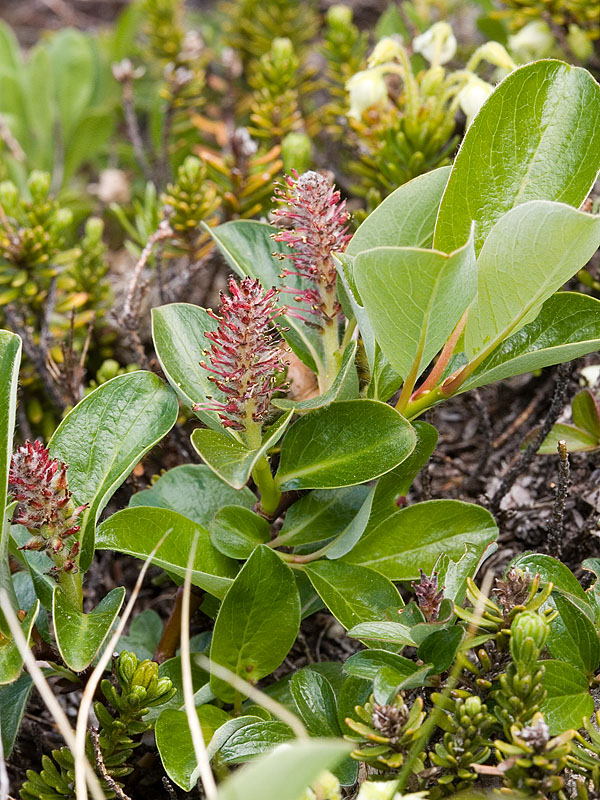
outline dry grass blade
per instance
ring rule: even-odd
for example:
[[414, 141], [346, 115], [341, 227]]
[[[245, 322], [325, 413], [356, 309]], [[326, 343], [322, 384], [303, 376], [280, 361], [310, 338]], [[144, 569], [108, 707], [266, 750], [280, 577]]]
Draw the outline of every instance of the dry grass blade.
[[309, 735], [303, 723], [292, 713], [281, 704], [244, 680], [227, 668], [216, 663], [202, 654], [195, 654], [195, 661], [201, 667], [214, 674], [222, 680], [227, 682], [235, 689], [246, 695], [290, 727], [298, 739], [308, 739]]
[[[0, 589], [0, 600], [3, 611], [17, 647], [31, 677], [48, 710], [52, 716], [66, 744], [75, 756], [75, 736], [64, 711], [58, 702], [51, 687], [38, 666], [23, 634], [18, 620], [13, 610], [9, 597], [4, 589]], [[92, 794], [95, 800], [105, 800], [105, 796], [97, 777], [83, 753], [79, 764], [76, 757], [76, 765], [82, 775], [85, 791], [86, 779], [89, 783]]]
[[217, 800], [217, 788], [211, 768], [201, 727], [195, 708], [190, 656], [189, 628], [190, 612], [191, 572], [197, 546], [198, 536], [196, 535], [192, 544], [189, 556], [183, 589], [181, 613], [181, 665], [184, 702], [184, 706], [192, 738], [195, 756], [199, 766], [201, 779], [207, 800]]
[[173, 529], [169, 529], [162, 537], [146, 559], [143, 565], [126, 607], [93, 672], [87, 682], [82, 696], [78, 714], [73, 752], [75, 759], [75, 787], [77, 800], [87, 800], [87, 792], [85, 778], [81, 769], [78, 769], [79, 758], [84, 758], [88, 717], [97, 686], [112, 656], [113, 651], [123, 631], [137, 599], [146, 573], [156, 553]]

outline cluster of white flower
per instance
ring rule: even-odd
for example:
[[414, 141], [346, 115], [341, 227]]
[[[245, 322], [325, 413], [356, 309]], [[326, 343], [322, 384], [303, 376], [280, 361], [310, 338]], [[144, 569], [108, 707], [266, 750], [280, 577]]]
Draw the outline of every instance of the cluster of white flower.
[[[383, 110], [388, 106], [388, 89], [385, 79], [386, 74], [395, 73], [402, 75], [406, 86], [413, 77], [409, 59], [398, 37], [386, 37], [378, 42], [368, 60], [367, 68], [353, 75], [346, 84], [350, 104], [349, 117], [360, 120], [368, 109]], [[488, 42], [477, 49], [464, 70], [452, 74], [449, 96], [454, 95], [458, 104], [465, 114], [468, 126], [494, 88], [491, 84], [481, 79], [474, 71], [481, 61], [486, 61], [497, 67], [502, 76], [513, 70], [516, 65], [506, 49], [499, 42]], [[442, 67], [454, 58], [457, 48], [457, 41], [451, 26], [445, 22], [437, 22], [426, 31], [412, 40], [412, 51], [423, 56], [430, 65], [428, 72], [443, 81], [446, 75]], [[517, 47], [525, 47], [525, 37], [517, 41]]]

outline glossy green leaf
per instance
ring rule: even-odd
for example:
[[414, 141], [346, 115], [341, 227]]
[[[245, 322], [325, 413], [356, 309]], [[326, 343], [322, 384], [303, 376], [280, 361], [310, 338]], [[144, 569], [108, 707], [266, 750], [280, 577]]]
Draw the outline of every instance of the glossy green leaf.
[[357, 677], [373, 680], [382, 667], [388, 667], [396, 671], [400, 675], [407, 679], [419, 670], [419, 666], [412, 660], [386, 650], [370, 649], [353, 654], [344, 664], [344, 670], [347, 674]]
[[[8, 484], [8, 478], [13, 446], [13, 434], [16, 410], [18, 377], [21, 354], [21, 341], [18, 336], [7, 331], [0, 330], [0, 490], [0, 587], [6, 591], [15, 610], [17, 606], [8, 560], [9, 532], [9, 521], [6, 513]], [[8, 627], [0, 609], [0, 633], [8, 634]], [[10, 514], [11, 518], [14, 508]]]
[[281, 409], [293, 409], [297, 412], [313, 410], [328, 405], [337, 400], [348, 400], [355, 399], [358, 395], [358, 378], [354, 364], [357, 348], [357, 341], [351, 341], [345, 348], [338, 374], [329, 389], [321, 395], [304, 401], [294, 401], [284, 398], [273, 398], [272, 405]]
[[309, 668], [303, 668], [293, 674], [290, 683], [290, 689], [299, 715], [310, 733], [315, 736], [340, 736], [340, 731], [337, 719], [337, 707], [335, 695], [332, 687], [328, 680], [322, 675]]
[[425, 663], [432, 665], [432, 672], [435, 674], [440, 674], [446, 671], [454, 662], [457, 650], [463, 637], [464, 631], [461, 626], [456, 625], [442, 630], [435, 631], [422, 641], [418, 650], [418, 658]]
[[291, 427], [281, 444], [281, 458], [276, 482], [281, 490], [320, 488], [334, 488], [362, 483], [388, 472], [410, 455], [416, 443], [416, 436], [411, 425], [389, 405], [372, 400], [341, 401], [306, 414]]
[[444, 344], [475, 295], [477, 284], [477, 271], [472, 241], [449, 255], [433, 250], [380, 247], [360, 253], [354, 260], [354, 278], [377, 341], [394, 370], [404, 377], [415, 374], [419, 376]]
[[399, 691], [423, 686], [431, 670], [431, 665], [426, 665], [419, 668], [409, 676], [391, 666], [384, 666], [379, 669], [373, 681], [373, 693], [375, 701], [380, 704], [386, 704], [393, 701]]
[[335, 540], [329, 545], [325, 554], [328, 559], [334, 560], [342, 557], [351, 551], [364, 532], [368, 524], [376, 488], [374, 485], [369, 492], [356, 516]]
[[583, 560], [582, 565], [583, 569], [587, 571], [592, 572], [596, 579], [592, 585], [585, 592], [586, 598], [593, 611], [593, 615], [598, 628], [600, 631], [600, 558], [591, 558]]
[[256, 502], [256, 496], [246, 487], [236, 490], [223, 481], [206, 465], [187, 464], [170, 469], [164, 474], [148, 489], [138, 492], [131, 497], [128, 507], [150, 506], [170, 509], [198, 523], [203, 527], [207, 528], [218, 510], [224, 506], [231, 506], [235, 505], [250, 509]]
[[[156, 720], [166, 709], [184, 710], [183, 682], [180, 656], [175, 656], [159, 665], [159, 678], [168, 677], [176, 689], [175, 695], [165, 704], [150, 708], [148, 714], [144, 716], [146, 720]], [[194, 662], [194, 652], [191, 656], [191, 665], [192, 687], [194, 694], [194, 703], [197, 708], [215, 699], [214, 695], [210, 689], [209, 682], [209, 674]], [[194, 641], [190, 641], [191, 647]], [[153, 659], [153, 653], [149, 658]]]
[[[242, 678], [254, 683], [278, 667], [287, 655], [295, 640], [300, 625], [300, 608], [298, 592], [292, 571], [273, 550], [264, 545], [259, 545], [242, 568], [224, 599], [215, 622], [210, 657], [216, 663], [226, 667]], [[232, 702], [237, 692], [226, 683], [212, 674], [211, 686], [216, 696], [225, 701]]]
[[591, 390], [586, 388], [576, 394], [572, 402], [572, 414], [573, 424], [579, 428], [587, 432], [598, 440], [600, 440], [600, 410], [596, 399]]
[[367, 530], [354, 549], [344, 557], [344, 561], [369, 567], [380, 572], [392, 580], [406, 580], [418, 578], [420, 569], [430, 573], [440, 555], [446, 553], [452, 560], [458, 560], [463, 554], [465, 544], [473, 544], [481, 555], [491, 542], [495, 541], [498, 531], [495, 521], [488, 511], [479, 506], [452, 500], [432, 500], [401, 509], [391, 516]]
[[428, 461], [438, 441], [438, 432], [433, 426], [420, 420], [411, 423], [417, 436], [417, 442], [415, 448], [408, 458], [397, 467], [379, 479], [377, 483], [368, 526], [369, 530], [397, 512], [399, 507], [398, 501], [402, 502], [406, 497], [416, 477]]
[[63, 460], [69, 465], [67, 476], [69, 485], [77, 503], [89, 505], [82, 518], [80, 535], [81, 547], [81, 570], [87, 570], [93, 557], [95, 527], [100, 514], [112, 495], [142, 458], [174, 426], [178, 412], [176, 395], [155, 375], [149, 372], [139, 371], [115, 377], [97, 388], [68, 413], [55, 432], [49, 444], [51, 456]]
[[259, 460], [274, 446], [284, 433], [294, 412], [290, 410], [282, 415], [265, 433], [261, 447], [255, 450], [251, 450], [244, 444], [224, 433], [208, 429], [197, 428], [191, 435], [191, 442], [197, 452], [211, 469], [225, 482], [235, 489], [242, 489], [249, 479], [252, 471]]
[[414, 646], [416, 643], [412, 635], [411, 627], [394, 621], [382, 620], [377, 620], [369, 622], [362, 622], [357, 624], [348, 631], [348, 636], [366, 641], [383, 642], [401, 646]]
[[483, 551], [476, 545], [468, 543], [464, 546], [464, 553], [457, 559], [451, 559], [444, 553], [434, 567], [438, 573], [438, 584], [444, 587], [444, 597], [453, 603], [459, 605], [463, 603], [466, 593], [467, 579], [476, 576], [482, 563], [497, 550], [497, 543], [493, 540]]
[[210, 537], [213, 544], [221, 553], [235, 559], [248, 559], [256, 546], [269, 542], [270, 538], [270, 525], [264, 518], [248, 509], [237, 506], [225, 506], [219, 510], [210, 525]]
[[117, 587], [107, 594], [91, 612], [83, 613], [71, 605], [59, 587], [54, 590], [53, 607], [53, 621], [57, 645], [62, 658], [66, 665], [75, 672], [81, 672], [92, 663], [111, 630], [124, 601], [125, 587]]
[[[199, 778], [200, 772], [197, 762], [186, 712], [182, 710], [166, 709], [161, 713], [156, 722], [155, 728], [156, 744], [162, 763], [167, 774], [172, 781], [186, 792], [191, 791]], [[216, 730], [229, 719], [229, 715], [221, 709], [212, 705], [202, 705], [196, 709], [205, 744], [209, 743]]]
[[367, 391], [369, 398], [387, 401], [402, 383], [402, 378], [394, 371], [375, 338], [374, 332], [365, 309], [360, 298], [354, 281], [353, 270], [354, 258], [344, 253], [339, 253], [334, 255], [338, 273], [338, 296], [344, 313], [348, 319], [355, 319], [360, 331], [362, 343], [368, 362], [371, 380]]
[[[577, 579], [565, 564], [549, 555], [537, 553], [531, 553], [519, 557], [512, 563], [516, 568], [529, 571], [532, 575], [539, 574], [543, 584], [552, 582], [555, 588], [572, 601], [585, 612], [588, 601], [585, 591]], [[588, 607], [587, 612], [591, 616], [591, 611]]]
[[246, 714], [229, 720], [221, 726], [215, 733], [207, 747], [207, 756], [211, 761], [231, 737], [235, 733], [242, 728], [254, 723], [264, 721], [263, 718], [253, 714]]
[[315, 490], [302, 497], [288, 509], [283, 525], [276, 541], [278, 545], [298, 545], [327, 540], [342, 533], [354, 520], [369, 493], [368, 487], [360, 485], [329, 490]]
[[360, 623], [382, 619], [386, 610], [403, 604], [398, 591], [388, 579], [373, 570], [339, 561], [330, 561], [318, 560], [303, 567], [314, 587], [337, 620], [348, 630]]
[[[260, 222], [248, 220], [236, 220], [211, 228], [207, 228], [229, 264], [238, 275], [258, 278], [265, 289], [281, 285], [282, 261], [272, 253], [290, 253], [290, 249], [285, 243], [273, 241], [272, 235], [278, 232], [277, 228]], [[282, 320], [282, 332], [286, 340], [301, 359], [316, 372], [323, 358], [322, 339], [318, 330], [289, 315], [285, 315]], [[305, 288], [307, 284], [305, 280], [298, 276], [286, 276], [285, 285], [295, 289]], [[279, 297], [279, 305], [286, 307], [290, 297], [282, 293]]]
[[584, 672], [572, 665], [559, 660], [547, 660], [543, 662], [545, 671], [542, 683], [547, 695], [541, 706], [541, 710], [550, 729], [550, 735], [555, 736], [566, 730], [582, 728], [583, 718], [592, 714], [594, 710], [594, 702], [589, 692], [588, 679]]
[[461, 387], [462, 392], [517, 375], [539, 370], [545, 367], [571, 360], [600, 349], [600, 301], [588, 296], [569, 292], [559, 292], [546, 301], [536, 319], [508, 338], [490, 355]]
[[352, 256], [375, 247], [408, 247], [431, 248], [438, 209], [450, 172], [450, 167], [441, 167], [414, 178], [396, 189], [373, 211], [359, 227], [349, 243], [345, 252]]
[[[205, 403], [208, 397], [213, 397], [218, 401], [223, 400], [223, 395], [209, 378], [211, 373], [199, 365], [207, 360], [206, 351], [210, 344], [205, 334], [216, 329], [218, 323], [201, 307], [186, 303], [174, 303], [152, 309], [152, 330], [155, 349], [163, 371], [169, 382], [186, 406], [190, 408], [196, 403]], [[223, 430], [216, 411], [197, 411], [197, 416], [206, 424], [218, 431]]]
[[[0, 643], [0, 685], [11, 683], [17, 679], [21, 673], [23, 666], [23, 660], [15, 643], [12, 638], [3, 637]], [[21, 624], [21, 628], [26, 641], [29, 642], [32, 630], [40, 608], [39, 599], [29, 610], [25, 618]]]
[[581, 669], [590, 676], [594, 674], [600, 662], [600, 645], [599, 634], [593, 621], [566, 597], [555, 591], [552, 597], [553, 603], [560, 614], [550, 624], [550, 632], [546, 645], [553, 658], [570, 663]]
[[349, 753], [353, 746], [340, 739], [313, 739], [309, 741], [296, 741], [284, 750], [269, 753], [238, 771], [220, 785], [217, 800], [264, 800], [268, 797], [280, 800], [297, 800], [304, 790], [326, 769], [334, 769]]
[[23, 672], [16, 681], [4, 686], [0, 686], [0, 731], [3, 756], [7, 759], [11, 753], [18, 734], [27, 703], [34, 684], [28, 672]]
[[181, 578], [185, 577], [190, 550], [195, 534], [199, 537], [194, 561], [191, 571], [191, 583], [222, 599], [232, 583], [237, 571], [237, 563], [218, 552], [211, 542], [208, 531], [187, 518], [167, 509], [148, 507], [138, 507], [120, 511], [110, 516], [98, 529], [97, 549], [121, 552], [145, 560], [163, 536], [168, 534], [151, 563]]
[[372, 683], [370, 680], [350, 675], [345, 680], [339, 692], [338, 699], [338, 723], [343, 734], [351, 734], [351, 730], [345, 722], [346, 718], [355, 718], [355, 706], [362, 705], [368, 700], [372, 690]]
[[[534, 320], [545, 301], [587, 263], [600, 244], [600, 217], [581, 212], [567, 205], [539, 200], [517, 206], [499, 219], [488, 235], [477, 262], [478, 284], [477, 296], [470, 308], [464, 333], [465, 352], [469, 360], [483, 351], [489, 352], [525, 323]], [[548, 252], [553, 255], [549, 263]]]
[[587, 71], [555, 60], [541, 60], [521, 67], [507, 76], [490, 96], [469, 128], [456, 158], [441, 202], [434, 238], [435, 247], [448, 253], [461, 246], [467, 238], [474, 219], [477, 253], [497, 220], [515, 206], [535, 199], [554, 200], [578, 207], [586, 197], [600, 168], [600, 141], [596, 134], [600, 119], [600, 88]]
[[278, 745], [293, 739], [293, 731], [284, 723], [277, 720], [262, 720], [242, 727], [235, 731], [220, 748], [219, 755], [220, 761], [230, 764], [242, 763], [268, 752]]
[[[569, 453], [576, 452], [590, 452], [600, 448], [600, 440], [582, 429], [569, 424], [557, 423], [553, 427], [549, 434], [544, 440], [537, 452], [542, 455], [556, 455], [559, 441], [564, 441]], [[539, 429], [538, 427], [528, 434], [521, 448], [526, 447], [534, 438]]]

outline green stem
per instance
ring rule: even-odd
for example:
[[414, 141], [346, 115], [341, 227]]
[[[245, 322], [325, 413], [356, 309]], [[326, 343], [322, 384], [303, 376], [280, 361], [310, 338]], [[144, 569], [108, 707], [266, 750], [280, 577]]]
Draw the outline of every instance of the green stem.
[[[269, 516], [273, 516], [279, 504], [281, 493], [275, 484], [267, 457], [263, 455], [257, 462], [252, 472], [252, 476], [260, 493], [261, 503], [262, 510]], [[249, 447], [253, 450], [258, 450], [262, 444], [262, 428], [260, 424], [252, 420], [250, 411], [246, 421], [246, 439]]]
[[262, 509], [269, 517], [273, 516], [279, 504], [281, 497], [281, 491], [276, 487], [267, 458], [263, 455], [257, 463], [252, 473], [252, 476], [260, 492]]
[[338, 374], [340, 366], [340, 356], [337, 320], [334, 319], [327, 323], [323, 331], [323, 341], [325, 357], [325, 368], [324, 385], [320, 392], [325, 391], [330, 388]]
[[73, 607], [81, 611], [83, 607], [82, 578], [81, 572], [77, 571], [70, 571], [66, 572], [61, 570], [59, 573], [58, 582], [66, 598]]

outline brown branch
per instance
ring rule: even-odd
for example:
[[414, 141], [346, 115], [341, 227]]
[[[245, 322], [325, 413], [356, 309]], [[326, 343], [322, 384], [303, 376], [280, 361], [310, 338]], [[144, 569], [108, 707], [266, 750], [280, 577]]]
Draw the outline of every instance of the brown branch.
[[564, 514], [570, 481], [570, 467], [567, 446], [565, 440], [560, 440], [557, 445], [557, 449], [559, 457], [559, 473], [551, 521], [548, 532], [548, 548], [551, 554], [560, 559], [562, 554], [563, 546], [564, 524]]
[[[181, 630], [181, 617], [183, 598], [183, 587], [179, 587], [176, 592], [175, 601], [170, 615], [164, 627], [163, 632], [154, 655], [153, 660], [160, 664], [169, 659], [174, 657], [180, 642]], [[199, 591], [192, 591], [190, 598], [190, 613], [193, 614], [199, 607], [203, 598], [203, 593]]]
[[159, 224], [158, 228], [149, 238], [134, 268], [125, 299], [121, 316], [121, 324], [130, 333], [132, 346], [142, 366], [146, 366], [148, 361], [138, 332], [140, 308], [146, 288], [146, 282], [141, 282], [141, 276], [154, 249], [161, 242], [174, 236], [173, 231], [170, 226], [168, 218], [164, 218]]
[[46, 359], [47, 352], [35, 344], [29, 327], [13, 305], [8, 305], [4, 307], [5, 318], [13, 331], [21, 337], [23, 345], [23, 350], [32, 363], [41, 380], [50, 401], [61, 414], [64, 410], [65, 402], [54, 381], [48, 367]]
[[110, 774], [109, 774], [105, 765], [99, 741], [98, 729], [91, 728], [89, 732], [92, 740], [94, 752], [98, 768], [102, 777], [108, 786], [116, 795], [121, 800], [131, 800], [128, 796]]
[[572, 370], [572, 362], [559, 365], [557, 372], [557, 378], [550, 406], [545, 418], [534, 439], [522, 453], [516, 463], [503, 478], [499, 487], [490, 500], [490, 512], [496, 516], [500, 510], [500, 505], [504, 497], [510, 490], [521, 473], [531, 465], [541, 445], [548, 435], [563, 410], [569, 380]]

